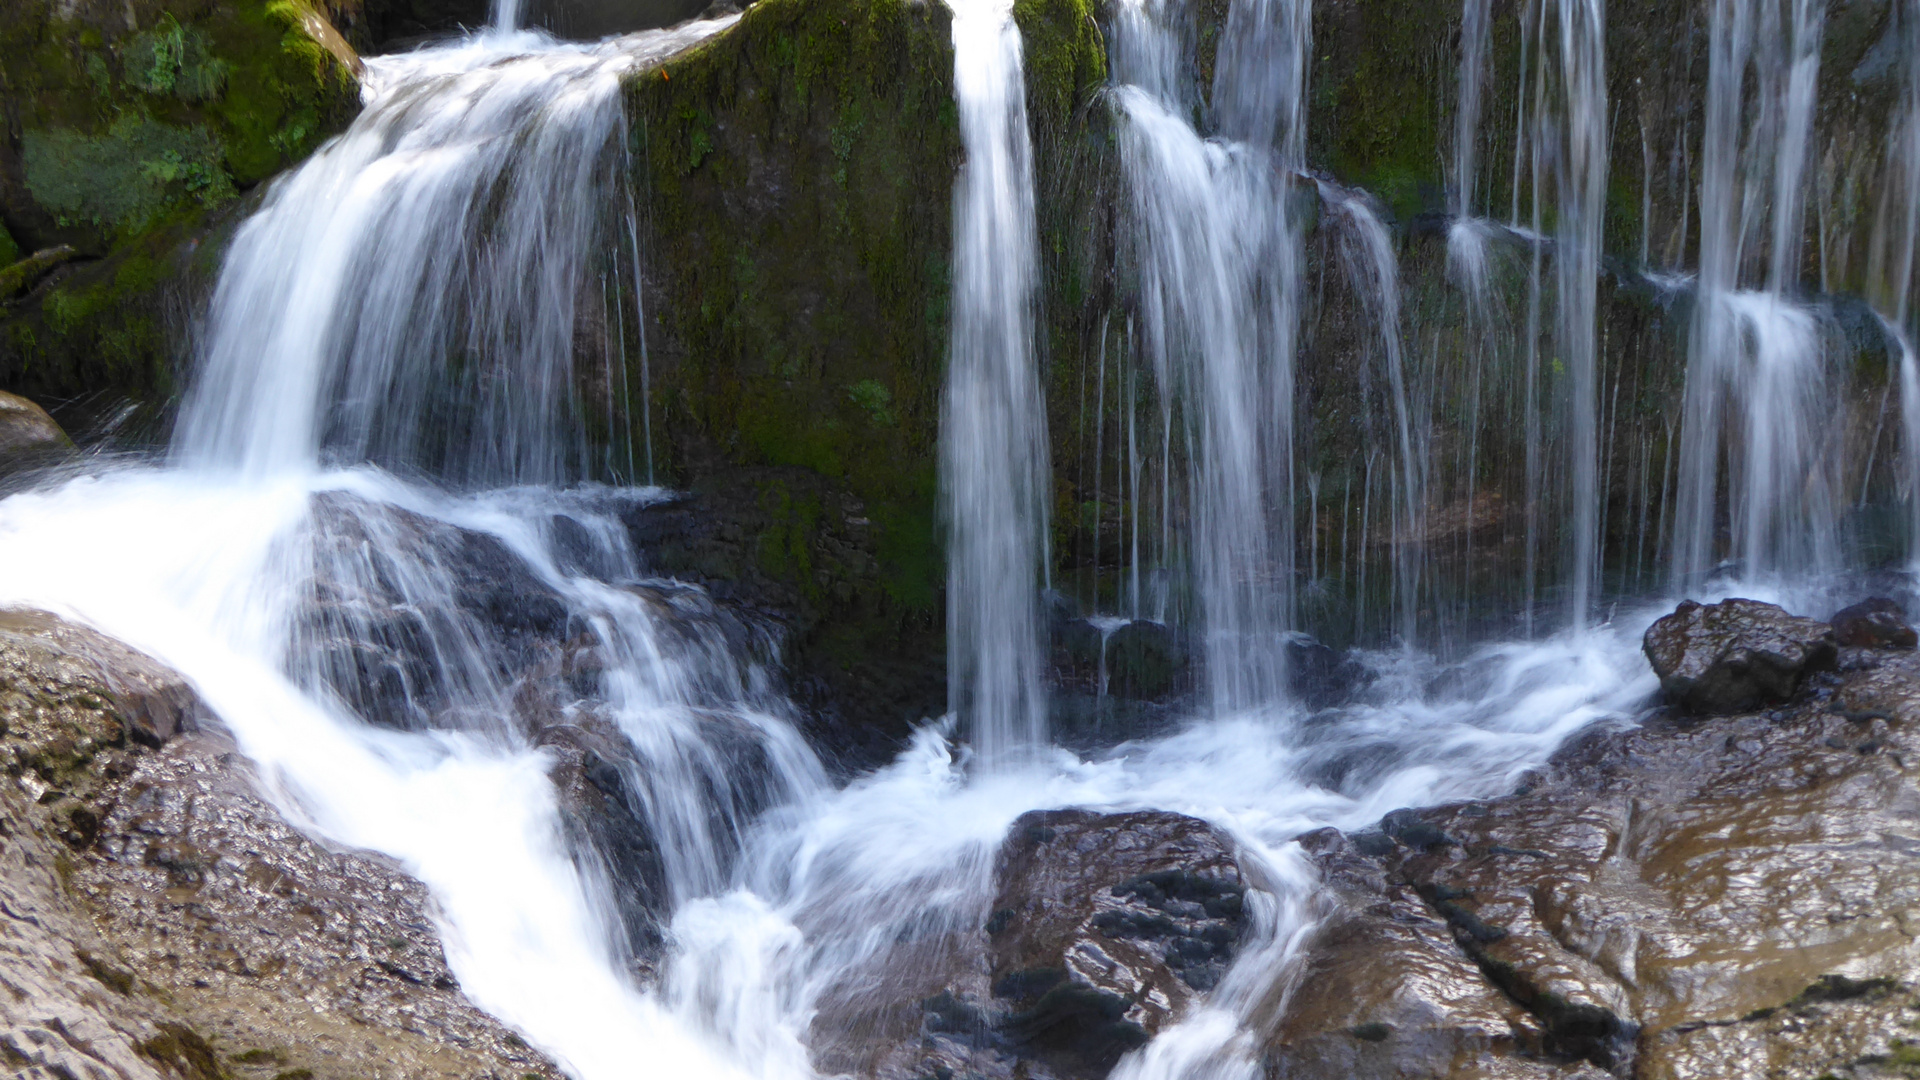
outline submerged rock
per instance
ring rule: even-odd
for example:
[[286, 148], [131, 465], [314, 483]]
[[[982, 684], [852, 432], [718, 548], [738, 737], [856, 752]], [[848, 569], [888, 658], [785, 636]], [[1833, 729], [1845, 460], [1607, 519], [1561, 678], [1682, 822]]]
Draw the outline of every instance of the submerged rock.
[[1668, 697], [1692, 713], [1730, 714], [1790, 699], [1806, 675], [1833, 667], [1838, 653], [1833, 628], [1814, 619], [1793, 616], [1776, 605], [1745, 599], [1731, 599], [1710, 606], [1683, 600], [1675, 612], [1656, 621], [1647, 631], [1642, 646]]
[[129, 1080], [310, 1078], [559, 1077], [557, 1068], [461, 995], [438, 941], [425, 888], [381, 856], [331, 850], [301, 834], [256, 793], [254, 777], [186, 682], [170, 669], [104, 636], [39, 612], [0, 613], [0, 709], [9, 782], [0, 793], [0, 910], [0, 976], [14, 993], [0, 996], [0, 1055], [23, 1076], [121, 1077]]
[[1879, 651], [1846, 674], [1819, 674], [1797, 707], [1682, 723], [1657, 717], [1628, 732], [1596, 730], [1572, 743], [1518, 793], [1487, 802], [1396, 812], [1396, 827], [1347, 839], [1319, 833], [1305, 841], [1341, 901], [1309, 952], [1303, 986], [1268, 1047], [1270, 1076], [1446, 1077], [1615, 1075], [1665, 1080], [1894, 1075], [1920, 1020], [1920, 948], [1906, 929], [1920, 904], [1920, 873], [1909, 838], [1920, 833], [1920, 791], [1911, 772], [1920, 752], [1920, 664], [1912, 654]]

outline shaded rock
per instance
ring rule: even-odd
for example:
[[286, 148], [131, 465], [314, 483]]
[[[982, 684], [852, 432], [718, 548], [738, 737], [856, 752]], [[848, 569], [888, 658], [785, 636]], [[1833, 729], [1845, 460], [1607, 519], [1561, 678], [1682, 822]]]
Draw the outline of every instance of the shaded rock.
[[73, 448], [66, 434], [47, 412], [29, 399], [0, 390], [0, 474], [48, 462]]
[[300, 834], [255, 792], [253, 776], [178, 675], [122, 644], [40, 612], [9, 612], [0, 617], [0, 704], [8, 782], [0, 790], [0, 984], [0, 1055], [24, 1076], [114, 1076], [133, 1080], [300, 1077], [322, 1080], [374, 1077], [560, 1076], [555, 1066], [462, 997], [437, 940], [426, 890], [383, 857], [331, 850]]
[[1920, 637], [1906, 621], [1904, 610], [1898, 602], [1884, 597], [1874, 597], [1849, 606], [1836, 613], [1831, 620], [1836, 640], [1840, 646], [1850, 647], [1911, 649], [1920, 644]]
[[1366, 669], [1349, 655], [1337, 651], [1304, 634], [1289, 638], [1286, 648], [1288, 688], [1295, 700], [1312, 709], [1326, 708], [1347, 702], [1368, 680]]
[[[1793, 710], [1686, 723], [1657, 719], [1631, 731], [1594, 731], [1572, 743], [1519, 794], [1484, 802], [1397, 813], [1395, 829], [1308, 844], [1345, 901], [1310, 952], [1311, 970], [1366, 987], [1414, 986], [1461, 1003], [1447, 1011], [1456, 1023], [1493, 1015], [1508, 1025], [1445, 1034], [1461, 1052], [1454, 1066], [1397, 1074], [1368, 1064], [1361, 1047], [1341, 1057], [1337, 1034], [1367, 1023], [1424, 1030], [1404, 1018], [1407, 998], [1350, 1010], [1302, 993], [1275, 1043], [1275, 1061], [1357, 1062], [1325, 1075], [1483, 1076], [1514, 1063], [1568, 1070], [1584, 1064], [1619, 1076], [1749, 1080], [1779, 1076], [1889, 1076], [1920, 1015], [1920, 947], [1908, 930], [1920, 906], [1920, 871], [1911, 837], [1920, 834], [1920, 787], [1911, 771], [1920, 754], [1920, 664], [1912, 654], [1881, 651], [1877, 667], [1814, 677], [1808, 696]], [[1444, 922], [1457, 954], [1426, 934], [1420, 950], [1380, 944], [1412, 937]], [[1526, 1013], [1485, 1012], [1488, 992]], [[1438, 834], [1446, 844], [1408, 843]], [[1476, 986], [1459, 959], [1479, 969]]]
[[820, 997], [809, 1040], [821, 1072], [898, 1080], [969, 1076], [983, 1080], [1097, 1080], [1121, 1057], [1182, 1016], [1230, 963], [1247, 924], [1243, 909], [1246, 885], [1227, 838], [1202, 821], [1166, 812], [1103, 814], [1083, 809], [1026, 813], [1013, 824], [994, 861], [991, 898], [975, 921], [919, 923]]
[[1708, 606], [1684, 600], [1673, 613], [1658, 620], [1647, 631], [1642, 645], [1668, 697], [1691, 712], [1710, 714], [1735, 713], [1791, 698], [1807, 674], [1833, 667], [1838, 653], [1833, 628], [1815, 620], [1790, 615], [1776, 605], [1744, 599], [1732, 599]]
[[1103, 815], [1084, 810], [1032, 812], [1015, 821], [996, 865], [996, 895], [988, 924], [992, 994], [1008, 1010], [997, 1026], [1011, 1042], [1064, 1076], [1103, 1076], [1119, 1058], [1180, 1016], [1198, 995], [1214, 986], [1235, 952], [1247, 922], [1243, 905], [1246, 886], [1228, 840], [1209, 824], [1163, 811]]

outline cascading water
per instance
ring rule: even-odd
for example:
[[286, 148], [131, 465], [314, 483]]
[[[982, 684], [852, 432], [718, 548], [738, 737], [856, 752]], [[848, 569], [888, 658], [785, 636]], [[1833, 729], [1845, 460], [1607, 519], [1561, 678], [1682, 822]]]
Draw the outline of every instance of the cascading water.
[[967, 158], [956, 186], [951, 354], [942, 406], [942, 481], [949, 532], [948, 634], [950, 710], [966, 724], [978, 753], [992, 763], [1046, 743], [1046, 704], [1040, 676], [1041, 630], [1038, 589], [1045, 565], [1047, 485], [1045, 420], [1036, 365], [1033, 316], [1038, 274], [1032, 155], [1027, 123], [1020, 36], [1008, 1], [966, 0], [954, 12], [955, 85]]
[[[1820, 330], [1814, 315], [1789, 295], [1799, 278], [1806, 159], [1818, 69], [1823, 7], [1801, 0], [1784, 5], [1773, 0], [1716, 0], [1712, 14], [1709, 81], [1701, 185], [1700, 276], [1690, 341], [1674, 551], [1674, 584], [1679, 591], [1698, 586], [1717, 564], [1718, 490], [1723, 441], [1732, 496], [1728, 556], [1748, 580], [1794, 571], [1830, 571], [1838, 567], [1837, 505], [1826, 456], [1818, 454], [1819, 427], [1829, 410]], [[1753, 114], [1742, 138], [1750, 66], [1756, 83]]]
[[1198, 91], [1184, 76], [1181, 27], [1161, 4], [1125, 4], [1115, 12], [1115, 104], [1122, 117], [1122, 156], [1136, 226], [1144, 341], [1170, 422], [1178, 415], [1191, 456], [1187, 484], [1192, 539], [1188, 559], [1205, 646], [1205, 675], [1215, 710], [1228, 711], [1275, 701], [1284, 688], [1283, 636], [1290, 615], [1292, 367], [1299, 283], [1299, 227], [1289, 213], [1290, 192], [1303, 155], [1302, 104], [1309, 30], [1305, 5], [1291, 0], [1235, 4], [1223, 40], [1212, 100], [1225, 140], [1207, 141], [1188, 122]]
[[[1651, 607], [1582, 632], [1472, 650], [1449, 666], [1419, 652], [1437, 445], [1426, 419], [1437, 406], [1403, 307], [1392, 229], [1366, 197], [1304, 174], [1310, 6], [1305, 0], [1236, 0], [1209, 88], [1197, 86], [1188, 16], [1167, 0], [1120, 3], [1112, 13], [1113, 89], [1137, 302], [1113, 332], [1151, 368], [1160, 426], [1136, 440], [1137, 372], [1101, 369], [1096, 409], [1124, 400], [1132, 615], [1191, 616], [1204, 638], [1205, 699], [1172, 732], [1079, 756], [1047, 746], [1039, 591], [1046, 569], [1046, 444], [1032, 309], [1038, 284], [1034, 194], [1018, 34], [1008, 5], [987, 0], [955, 12], [956, 91], [967, 160], [956, 191], [952, 341], [941, 448], [950, 530], [951, 705], [980, 769], [934, 724], [891, 765], [833, 789], [768, 672], [775, 644], [696, 588], [653, 578], [625, 523], [664, 493], [589, 483], [637, 479], [597, 465], [579, 418], [631, 408], [577, 329], [641, 314], [597, 308], [606, 274], [637, 275], [618, 90], [623, 75], [725, 23], [577, 47], [501, 32], [369, 65], [368, 108], [347, 134], [271, 189], [228, 253], [170, 463], [108, 471], [0, 502], [0, 599], [62, 610], [150, 651], [191, 676], [292, 819], [335, 842], [389, 852], [432, 888], [449, 957], [465, 991], [584, 1079], [661, 1072], [781, 1078], [876, 1071], [868, 1021], [937, 993], [960, 941], [987, 925], [996, 847], [1021, 812], [1065, 806], [1170, 809], [1228, 829], [1253, 882], [1251, 936], [1207, 1002], [1117, 1067], [1126, 1079], [1259, 1076], [1261, 1046], [1300, 975], [1296, 959], [1328, 903], [1293, 838], [1322, 825], [1359, 829], [1398, 807], [1502, 792], [1585, 724], [1632, 714], [1653, 687], [1637, 645]], [[1717, 4], [1706, 237], [1695, 355], [1703, 410], [1740, 397], [1742, 556], [1753, 566], [1815, 565], [1822, 538], [1779, 534], [1818, 450], [1795, 442], [1821, 404], [1820, 327], [1790, 296], [1798, 228], [1774, 222], [1765, 291], [1742, 291], [1738, 89], [1756, 36], [1751, 0]], [[1341, 495], [1339, 550], [1392, 547], [1397, 652], [1359, 654], [1373, 680], [1346, 704], [1311, 715], [1288, 699], [1284, 646], [1294, 621], [1296, 491], [1309, 506], [1308, 574], [1320, 572], [1331, 489], [1295, 472], [1295, 392], [1307, 211], [1316, 196], [1368, 325], [1391, 420], [1378, 465]], [[1559, 0], [1532, 72], [1535, 216], [1554, 205], [1554, 331], [1565, 375], [1569, 596], [1576, 625], [1596, 604], [1601, 480], [1595, 301], [1606, 163], [1603, 26], [1594, 0]], [[567, 753], [603, 761], [658, 858], [630, 860], [569, 811], [550, 774]], [[1458, 230], [1473, 205], [1480, 56], [1464, 57], [1451, 210]], [[1776, 78], [1779, 119], [1755, 126], [1755, 160], [1805, 136], [1804, 72]], [[1181, 555], [1193, 610], [1142, 600], [1142, 548]], [[1529, 482], [1546, 487], [1545, 387], [1528, 386]], [[1159, 456], [1159, 528], [1142, 543], [1142, 460]], [[1798, 5], [1789, 68], [1817, 55], [1818, 19]], [[1690, 438], [1717, 446], [1730, 409], [1688, 419]], [[1489, 4], [1470, 0], [1471, 50], [1485, 49]], [[1790, 162], [1772, 174], [1775, 200], [1792, 200], [1802, 184]], [[1696, 573], [1712, 554], [1682, 519]], [[1920, 134], [1906, 174], [1920, 192]], [[1911, 352], [1903, 395], [1920, 400]]]

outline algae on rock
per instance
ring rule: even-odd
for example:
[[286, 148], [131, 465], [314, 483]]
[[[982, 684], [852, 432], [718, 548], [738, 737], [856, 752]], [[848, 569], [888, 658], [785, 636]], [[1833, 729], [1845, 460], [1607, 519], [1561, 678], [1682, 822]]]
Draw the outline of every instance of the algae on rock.
[[9, 134], [0, 145], [0, 214], [15, 258], [67, 244], [81, 256], [18, 298], [0, 304], [0, 385], [51, 401], [103, 392], [152, 402], [173, 392], [176, 334], [168, 327], [170, 296], [195, 267], [197, 250], [249, 188], [301, 159], [346, 123], [358, 108], [358, 57], [311, 0], [265, 0], [55, 4], [52, 0], [24, 0], [0, 15], [0, 89], [9, 99]]

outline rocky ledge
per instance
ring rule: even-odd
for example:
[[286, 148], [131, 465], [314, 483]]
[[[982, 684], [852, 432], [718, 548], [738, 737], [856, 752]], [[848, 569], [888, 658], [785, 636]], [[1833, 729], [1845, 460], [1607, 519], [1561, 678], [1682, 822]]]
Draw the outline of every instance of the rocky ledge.
[[256, 792], [247, 766], [179, 675], [115, 642], [41, 612], [0, 612], [0, 757], [7, 773], [0, 802], [0, 1057], [13, 1076], [75, 1080], [328, 1080], [332, 1078], [558, 1078], [557, 1068], [463, 998], [440, 948], [424, 887], [380, 856], [326, 849], [290, 826]]
[[1267, 1049], [1270, 1077], [1641, 1078], [1648, 1080], [1920, 1076], [1920, 660], [1897, 610], [1883, 603], [1842, 612], [1843, 631], [1751, 600], [1704, 606], [1688, 603], [1648, 632], [1647, 649], [1669, 700], [1635, 728], [1588, 731], [1515, 793], [1499, 799], [1390, 814], [1377, 829], [1350, 836], [1327, 830], [1304, 839], [1341, 901], [1314, 946], [1299, 990]]

